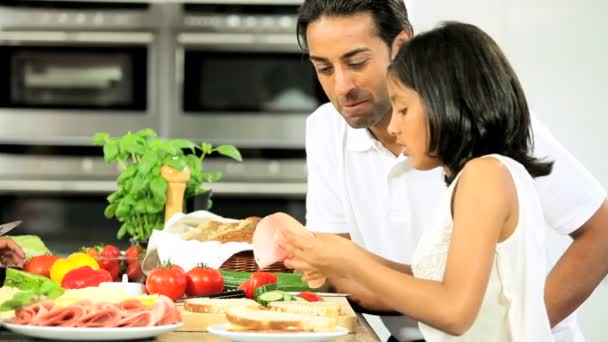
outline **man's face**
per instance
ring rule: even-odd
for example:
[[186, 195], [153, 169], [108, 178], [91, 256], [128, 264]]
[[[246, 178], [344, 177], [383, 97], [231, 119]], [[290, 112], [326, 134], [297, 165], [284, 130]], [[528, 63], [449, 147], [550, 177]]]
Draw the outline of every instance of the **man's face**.
[[441, 165], [438, 159], [428, 155], [429, 136], [429, 131], [428, 120], [425, 107], [420, 97], [416, 91], [406, 86], [393, 76], [389, 76], [388, 85], [388, 91], [392, 105], [392, 113], [390, 122], [388, 127], [388, 131], [391, 135], [395, 136], [398, 144], [403, 148], [402, 153], [408, 157], [412, 167], [422, 170], [429, 170]]
[[351, 127], [356, 128], [366, 128], [376, 125], [390, 110], [390, 102], [387, 94], [386, 83], [386, 71], [390, 61], [390, 55], [389, 48], [376, 32], [372, 16], [368, 13], [356, 14], [358, 15], [333, 17], [323, 16], [309, 24], [306, 32], [310, 58], [315, 68], [319, 80], [327, 96]]

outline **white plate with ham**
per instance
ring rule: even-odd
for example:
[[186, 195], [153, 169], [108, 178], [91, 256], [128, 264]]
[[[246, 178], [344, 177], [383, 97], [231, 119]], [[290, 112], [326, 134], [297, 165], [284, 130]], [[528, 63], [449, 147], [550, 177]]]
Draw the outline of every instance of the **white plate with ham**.
[[47, 327], [7, 323], [3, 323], [4, 327], [13, 332], [27, 336], [37, 338], [59, 340], [87, 341], [96, 340], [114, 340], [119, 341], [124, 340], [148, 338], [155, 337], [162, 334], [170, 332], [182, 326], [183, 323], [168, 325], [145, 327], [129, 327], [107, 328], [86, 328], [64, 327]]

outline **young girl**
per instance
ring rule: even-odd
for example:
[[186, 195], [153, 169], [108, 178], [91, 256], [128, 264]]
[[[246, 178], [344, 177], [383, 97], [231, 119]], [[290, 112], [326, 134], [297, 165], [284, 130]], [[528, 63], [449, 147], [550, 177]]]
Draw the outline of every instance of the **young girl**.
[[553, 341], [544, 302], [545, 254], [543, 234], [545, 223], [532, 178], [550, 174], [553, 164], [532, 158], [530, 116], [526, 100], [516, 75], [496, 43], [485, 33], [471, 24], [447, 23], [434, 30], [417, 36], [403, 46], [389, 69], [388, 88], [393, 110], [389, 130], [396, 138], [413, 167], [423, 170], [443, 167], [448, 188], [442, 200], [438, 203], [433, 225], [426, 227], [410, 266], [398, 265], [368, 252], [346, 239], [323, 234], [309, 235], [292, 226], [279, 226], [279, 243], [289, 254], [286, 265], [305, 272], [307, 280], [325, 276], [348, 279], [368, 291], [381, 294], [384, 302], [398, 311], [419, 321], [426, 341]]

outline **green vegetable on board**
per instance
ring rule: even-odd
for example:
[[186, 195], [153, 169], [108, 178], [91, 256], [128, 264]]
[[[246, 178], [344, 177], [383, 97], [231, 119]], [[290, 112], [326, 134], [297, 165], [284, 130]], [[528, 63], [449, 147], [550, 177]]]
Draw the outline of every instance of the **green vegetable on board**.
[[23, 291], [16, 294], [10, 299], [0, 304], [0, 312], [3, 311], [15, 310], [27, 305], [48, 299], [55, 299], [64, 293], [64, 289], [53, 281], [45, 277], [35, 274], [11, 268], [1, 268], [0, 271], [4, 275], [0, 275], [0, 285], [17, 288]]

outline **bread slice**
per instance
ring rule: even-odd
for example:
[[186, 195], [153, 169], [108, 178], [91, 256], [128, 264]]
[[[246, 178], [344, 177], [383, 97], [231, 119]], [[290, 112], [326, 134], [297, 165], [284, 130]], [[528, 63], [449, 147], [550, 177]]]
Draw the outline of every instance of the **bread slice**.
[[336, 318], [332, 317], [319, 317], [300, 314], [261, 310], [256, 310], [241, 306], [228, 308], [226, 312], [226, 317], [230, 324], [228, 329], [243, 331], [284, 331], [331, 332], [335, 331], [337, 322]]
[[248, 218], [241, 220], [237, 223], [225, 224], [220, 226], [212, 233], [207, 236], [207, 240], [212, 241], [218, 241], [222, 243], [231, 242], [243, 242], [252, 243], [253, 234], [261, 218], [257, 217], [248, 217]]
[[341, 304], [334, 302], [308, 302], [296, 301], [284, 302], [278, 301], [268, 303], [267, 308], [272, 311], [284, 312], [302, 314], [325, 317], [337, 317], [341, 315]]
[[193, 298], [184, 300], [184, 309], [187, 311], [199, 313], [224, 313], [228, 308], [235, 307], [245, 307], [254, 310], [262, 309], [262, 306], [254, 300], [245, 298], [229, 298], [225, 299], [217, 298]]

